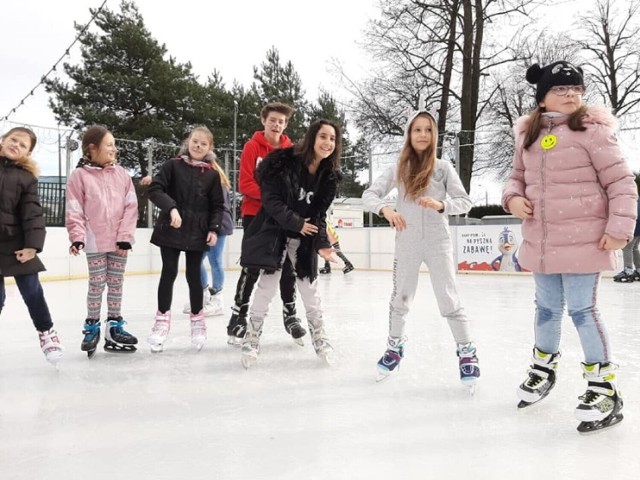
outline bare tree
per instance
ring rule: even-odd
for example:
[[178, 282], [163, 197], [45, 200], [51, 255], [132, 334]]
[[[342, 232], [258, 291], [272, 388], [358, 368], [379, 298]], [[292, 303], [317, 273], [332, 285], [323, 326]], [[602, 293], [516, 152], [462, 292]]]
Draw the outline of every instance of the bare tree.
[[584, 49], [587, 56], [587, 65], [592, 75], [591, 79], [605, 102], [609, 104], [618, 116], [635, 111], [640, 103], [640, 0], [626, 0], [622, 2], [614, 0], [598, 0], [594, 9], [581, 16], [578, 23], [584, 36], [578, 43]]
[[[535, 0], [433, 0], [429, 1], [409, 0], [381, 0], [381, 18], [373, 23], [367, 36], [368, 49], [375, 61], [370, 78], [359, 84], [352, 82], [347, 85], [356, 99], [352, 104], [357, 126], [373, 136], [400, 135], [408, 107], [417, 108], [420, 95], [426, 96], [428, 104], [438, 105], [440, 110], [439, 131], [444, 133], [451, 124], [460, 131], [460, 173], [465, 188], [469, 191], [474, 162], [475, 132], [478, 120], [485, 110], [486, 97], [481, 89], [487, 75], [496, 67], [512, 60], [504, 54], [508, 51], [508, 41], [499, 29], [500, 19], [526, 15], [526, 7]], [[488, 42], [487, 52], [482, 51]], [[488, 34], [486, 28], [492, 26]]]

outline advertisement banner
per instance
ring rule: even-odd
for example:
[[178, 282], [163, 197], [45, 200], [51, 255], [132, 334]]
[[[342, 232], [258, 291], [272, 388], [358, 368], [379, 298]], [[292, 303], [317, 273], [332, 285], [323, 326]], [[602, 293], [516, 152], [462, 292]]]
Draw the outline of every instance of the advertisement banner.
[[485, 271], [518, 272], [524, 271], [519, 264], [517, 256], [521, 240], [521, 224], [511, 224], [509, 225], [466, 225], [457, 227], [457, 255], [459, 271]]

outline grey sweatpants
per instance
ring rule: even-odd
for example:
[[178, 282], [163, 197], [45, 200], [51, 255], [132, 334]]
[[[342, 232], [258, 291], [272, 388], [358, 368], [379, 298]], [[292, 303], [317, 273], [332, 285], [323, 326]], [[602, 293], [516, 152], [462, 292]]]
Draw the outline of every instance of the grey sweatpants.
[[624, 268], [633, 269], [634, 267], [640, 271], [640, 253], [638, 248], [640, 243], [640, 236], [636, 236], [622, 249], [623, 255]]
[[389, 325], [389, 336], [394, 337], [404, 337], [406, 318], [417, 289], [420, 268], [423, 262], [428, 266], [432, 285], [441, 316], [446, 318], [456, 343], [467, 343], [471, 341], [469, 322], [460, 303], [455, 282], [455, 269], [452, 245], [448, 228], [443, 225], [433, 224], [424, 229], [409, 228], [396, 233], [395, 257], [393, 267], [393, 289], [390, 302]]
[[[282, 270], [278, 270], [271, 274], [265, 274], [261, 273], [254, 292], [254, 297], [249, 309], [249, 320], [254, 331], [261, 332], [265, 317], [268, 313], [269, 306], [278, 289]], [[308, 322], [313, 330], [318, 330], [323, 327], [323, 322], [320, 297], [317, 288], [317, 281], [311, 283], [308, 278], [301, 279], [296, 276], [296, 285], [299, 293], [304, 305]], [[297, 249], [300, 244], [300, 239], [290, 238], [287, 242], [285, 251], [280, 263], [282, 266], [287, 255], [295, 267], [296, 262], [296, 253]]]

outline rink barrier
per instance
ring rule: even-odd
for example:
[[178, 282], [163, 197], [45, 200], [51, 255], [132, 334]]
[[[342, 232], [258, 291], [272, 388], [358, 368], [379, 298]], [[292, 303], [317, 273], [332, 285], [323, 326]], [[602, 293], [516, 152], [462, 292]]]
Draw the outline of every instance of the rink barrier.
[[[339, 230], [341, 246], [345, 254], [358, 270], [381, 271], [392, 271], [395, 240], [395, 233], [391, 228], [385, 227], [364, 228], [343, 228]], [[48, 227], [44, 251], [39, 255], [47, 269], [39, 277], [44, 281], [58, 281], [88, 278], [85, 255], [73, 256], [67, 253], [70, 245], [66, 229], [62, 227]], [[160, 274], [162, 264], [159, 248], [149, 242], [153, 229], [139, 228], [136, 232], [136, 239], [127, 262], [126, 275]], [[242, 229], [238, 227], [231, 236], [227, 237], [223, 259], [225, 270], [240, 270], [239, 263]], [[459, 230], [466, 226], [451, 226], [451, 235], [457, 264], [457, 246]], [[470, 274], [514, 275], [506, 272], [466, 271], [459, 271], [459, 273]], [[184, 255], [180, 257], [180, 269], [184, 270]], [[613, 276], [617, 271], [605, 272], [603, 276]], [[424, 264], [420, 272], [429, 272]], [[6, 278], [7, 283], [13, 282], [13, 278]], [[517, 273], [522, 275], [527, 273]]]

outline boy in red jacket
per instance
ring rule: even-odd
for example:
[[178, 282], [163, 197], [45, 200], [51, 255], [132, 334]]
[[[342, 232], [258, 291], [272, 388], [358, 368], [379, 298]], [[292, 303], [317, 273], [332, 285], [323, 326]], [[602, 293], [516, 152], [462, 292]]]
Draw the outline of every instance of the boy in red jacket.
[[[274, 102], [264, 106], [261, 112], [261, 122], [265, 129], [256, 132], [244, 146], [240, 161], [239, 190], [243, 195], [241, 210], [243, 228], [246, 232], [262, 205], [260, 188], [254, 176], [257, 165], [273, 150], [293, 145], [288, 136], [283, 133], [293, 112], [293, 108], [286, 104]], [[246, 331], [249, 302], [255, 284], [259, 276], [259, 270], [243, 268], [238, 281], [231, 318], [227, 327], [228, 343], [232, 345], [239, 345]], [[291, 262], [287, 259], [284, 264], [280, 284], [281, 298], [283, 302], [283, 315], [285, 329], [298, 344], [302, 345], [302, 337], [307, 333], [296, 316], [295, 275]]]

